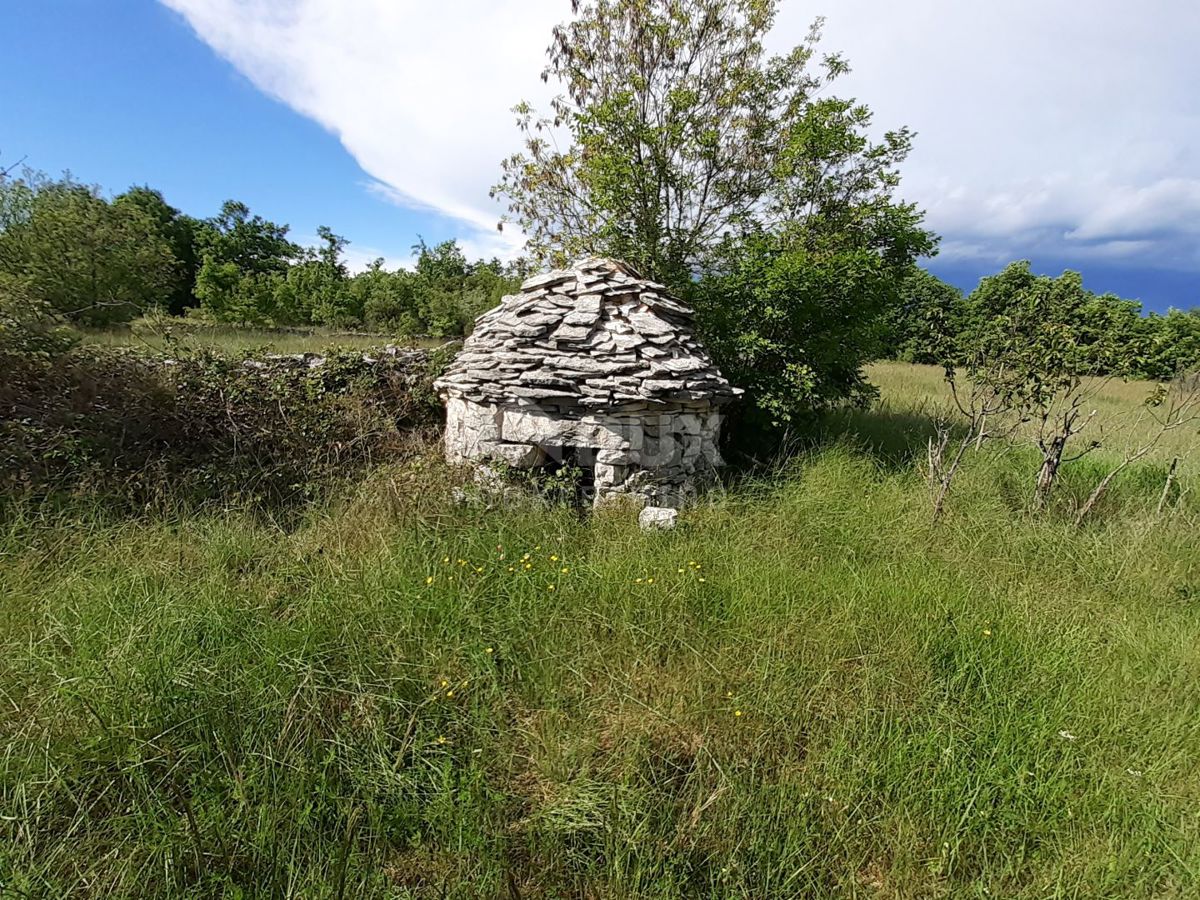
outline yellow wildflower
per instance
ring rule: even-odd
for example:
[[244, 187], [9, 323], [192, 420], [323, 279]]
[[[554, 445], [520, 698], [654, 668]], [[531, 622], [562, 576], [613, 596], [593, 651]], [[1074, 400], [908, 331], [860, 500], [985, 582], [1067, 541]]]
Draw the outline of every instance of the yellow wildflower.
[[561, 574], [566, 574], [570, 571], [568, 567], [562, 567], [560, 571]]
[[431, 575], [426, 578], [426, 583], [427, 585], [431, 585], [433, 583], [434, 579]]
[[448, 691], [447, 691], [445, 696], [448, 698], [453, 698], [454, 694], [454, 690], [450, 690]]
[[550, 557], [550, 561], [555, 562], [559, 561], [559, 557], [556, 555], [552, 554]]
[[644, 581], [643, 580], [642, 578], [638, 578], [634, 580], [636, 584], [640, 584]]
[[440, 683], [441, 687], [446, 688], [449, 684], [448, 680], [444, 679], [442, 679]]
[[448, 741], [445, 736], [439, 736], [437, 739], [437, 743], [440, 745], [445, 745]]
[[990, 629], [984, 629], [982, 633], [986, 636], [991, 636], [992, 632]]
[[649, 584], [653, 584], [655, 579], [651, 577], [646, 579], [646, 583]]
[[737, 717], [741, 717], [743, 714], [741, 710], [737, 708], [734, 712], [734, 716]]
[[547, 589], [552, 592], [556, 589], [554, 584], [549, 584]]
[[442, 559], [443, 564], [448, 564], [450, 561], [450, 557], [447, 556]]
[[485, 649], [485, 653], [487, 654], [491, 654], [494, 652], [494, 648], [489, 646]]

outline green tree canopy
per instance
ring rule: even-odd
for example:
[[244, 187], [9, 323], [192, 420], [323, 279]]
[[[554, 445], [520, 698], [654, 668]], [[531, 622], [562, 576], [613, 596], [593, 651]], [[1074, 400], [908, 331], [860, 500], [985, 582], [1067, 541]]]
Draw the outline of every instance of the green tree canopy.
[[206, 261], [211, 259], [216, 264], [233, 263], [241, 272], [249, 274], [284, 273], [289, 264], [300, 256], [301, 248], [286, 238], [290, 227], [272, 222], [256, 214], [252, 216], [247, 205], [239, 201], [226, 200], [217, 216], [206, 221], [198, 237], [202, 255]]
[[892, 306], [884, 316], [882, 356], [911, 362], [944, 365], [958, 356], [958, 337], [967, 326], [968, 310], [963, 292], [919, 266], [913, 266], [905, 276], [901, 285], [899, 303]]
[[[811, 107], [819, 90], [847, 68], [838, 55], [816, 56], [817, 25], [806, 41], [782, 56], [770, 56], [762, 41], [775, 19], [775, 0], [598, 0], [581, 8], [574, 20], [555, 29], [543, 79], [558, 82], [566, 92], [554, 101], [549, 115], [539, 115], [526, 103], [515, 107], [526, 148], [504, 162], [502, 178], [493, 191], [507, 201], [510, 215], [528, 236], [530, 251], [543, 261], [592, 251], [622, 257], [654, 277], [676, 284], [686, 280], [726, 235], [760, 221], [769, 206], [782, 213], [799, 194], [783, 186], [799, 174], [798, 150], [815, 123]], [[570, 140], [560, 149], [555, 140], [559, 134]]]
[[909, 151], [912, 136], [905, 128], [871, 139], [871, 113], [861, 103], [829, 96], [829, 87], [849, 67], [838, 54], [818, 54], [819, 20], [802, 43], [782, 55], [768, 55], [763, 43], [777, 12], [777, 0], [597, 0], [577, 7], [574, 20], [555, 29], [544, 76], [565, 89], [545, 117], [523, 104], [516, 108], [525, 150], [506, 160], [494, 193], [504, 198], [536, 257], [554, 260], [589, 251], [623, 258], [694, 300], [706, 341], [729, 378], [744, 388], [766, 422], [780, 426], [809, 410], [871, 394], [860, 369], [880, 348], [880, 317], [899, 301], [900, 284], [917, 258], [934, 252], [936, 243], [915, 207], [897, 200], [898, 167]]
[[962, 336], [961, 358], [976, 376], [989, 378], [1011, 397], [1014, 406], [1039, 405], [1085, 376], [1102, 374], [1135, 375], [1143, 363], [1145, 344], [1141, 334], [1143, 324], [1137, 315], [1138, 305], [1109, 295], [1096, 295], [1085, 288], [1080, 274], [1069, 270], [1056, 277], [1035, 274], [1028, 260], [1012, 263], [998, 274], [984, 278], [968, 298], [969, 324]]
[[114, 198], [114, 206], [131, 206], [139, 210], [155, 224], [158, 234], [169, 246], [177, 264], [174, 281], [166, 301], [167, 311], [174, 315], [180, 315], [187, 309], [197, 306], [199, 302], [194, 293], [195, 282], [201, 262], [196, 236], [202, 224], [198, 219], [182, 213], [166, 201], [160, 191], [145, 185], [132, 187]]
[[125, 321], [148, 308], [164, 303], [177, 279], [177, 263], [155, 220], [137, 204], [109, 203], [96, 188], [83, 185], [66, 176], [55, 181], [32, 173], [22, 178], [0, 184], [0, 271], [22, 283], [22, 294], [76, 322], [93, 325]]
[[285, 293], [280, 303], [278, 278], [286, 277], [289, 267], [301, 254], [301, 248], [287, 238], [288, 228], [252, 214], [245, 203], [228, 199], [223, 205], [218, 215], [204, 222], [197, 235], [202, 261], [196, 280], [195, 292], [207, 314], [219, 320], [247, 324], [259, 324], [286, 318], [296, 305]]

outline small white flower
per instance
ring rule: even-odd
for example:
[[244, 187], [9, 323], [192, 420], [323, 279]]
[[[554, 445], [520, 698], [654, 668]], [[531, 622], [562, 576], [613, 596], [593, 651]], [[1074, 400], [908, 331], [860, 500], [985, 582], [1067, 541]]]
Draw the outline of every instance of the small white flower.
[[1127, 768], [1126, 771], [1129, 775], [1136, 777], [1140, 777], [1143, 775], [1143, 771], [1131, 768]]
[[1066, 730], [1063, 730], [1058, 733], [1060, 737], [1070, 741], [1073, 741], [1077, 739], [1076, 735]]

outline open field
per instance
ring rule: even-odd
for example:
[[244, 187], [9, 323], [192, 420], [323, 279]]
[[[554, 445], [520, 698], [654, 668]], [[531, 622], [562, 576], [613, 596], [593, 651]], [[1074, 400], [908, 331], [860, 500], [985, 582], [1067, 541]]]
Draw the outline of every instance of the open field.
[[127, 327], [85, 330], [81, 334], [84, 343], [102, 346], [135, 347], [163, 350], [173, 341], [188, 349], [211, 349], [229, 353], [256, 351], [286, 354], [327, 351], [334, 348], [363, 349], [376, 349], [390, 343], [405, 346], [433, 346], [442, 343], [442, 339], [397, 337], [388, 335], [342, 332], [319, 328], [289, 330], [218, 325], [179, 327], [168, 324], [160, 328], [141, 328], [135, 331]]
[[[644, 535], [619, 508], [583, 521], [568, 509], [455, 507], [448, 495], [456, 477], [432, 457], [377, 472], [352, 496], [312, 509], [297, 528], [233, 512], [126, 521], [87, 511], [7, 510], [0, 544], [0, 891], [19, 896], [590, 897], [1058, 897], [1187, 898], [1200, 894], [1200, 519], [1194, 459], [1184, 473], [1185, 495], [1156, 515], [1165, 468], [1162, 457], [1126, 474], [1088, 527], [1070, 525], [1069, 507], [1103, 471], [1103, 455], [1067, 469], [1055, 509], [1037, 519], [1026, 509], [1036, 463], [1021, 449], [970, 456], [941, 524], [934, 528], [919, 468], [938, 372], [886, 364], [873, 369], [885, 396], [880, 409], [830, 417], [818, 442], [771, 477], [746, 478], [687, 513], [677, 531]], [[1136, 408], [1139, 391], [1118, 385], [1110, 412]], [[1197, 451], [1195, 432], [1170, 452]]]
[[[1155, 430], [1154, 422], [1145, 412], [1145, 402], [1153, 390], [1153, 382], [1114, 379], [1088, 379], [1086, 391], [1089, 395], [1088, 411], [1095, 410], [1095, 419], [1074, 441], [1079, 449], [1092, 439], [1099, 440], [1102, 446], [1098, 454], [1101, 460], [1118, 459], [1123, 452], [1134, 449], [1151, 437]], [[881, 387], [881, 404], [865, 419], [870, 420], [893, 413], [902, 418], [917, 415], [913, 425], [918, 429], [927, 427], [923, 416], [933, 415], [940, 409], [951, 409], [951, 396], [940, 367], [893, 362], [880, 362], [867, 367], [871, 381]], [[1194, 425], [1167, 433], [1147, 456], [1145, 461], [1170, 463], [1173, 457], [1180, 457], [1180, 471], [1200, 474], [1200, 438]], [[1017, 435], [1019, 441], [1030, 441], [1033, 431], [1027, 427]], [[914, 433], [909, 436], [922, 444], [924, 440]]]

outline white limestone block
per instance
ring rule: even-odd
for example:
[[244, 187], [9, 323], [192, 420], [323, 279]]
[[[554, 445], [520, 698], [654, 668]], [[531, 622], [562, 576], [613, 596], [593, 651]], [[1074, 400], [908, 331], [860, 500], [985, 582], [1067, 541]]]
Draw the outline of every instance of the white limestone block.
[[640, 527], [644, 530], [665, 530], [674, 528], [677, 522], [678, 514], [677, 510], [663, 507], [648, 506], [640, 511], [638, 521]]

